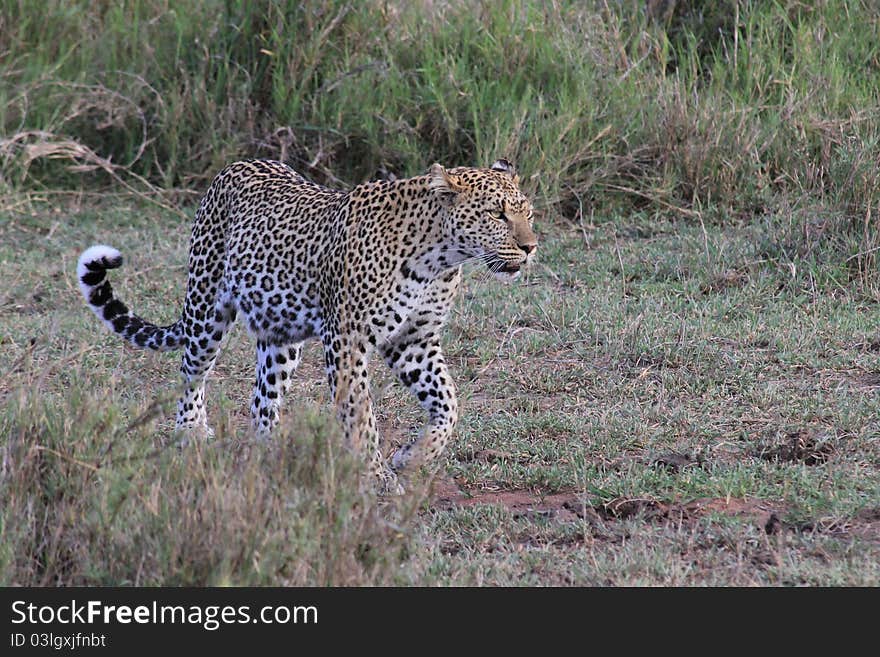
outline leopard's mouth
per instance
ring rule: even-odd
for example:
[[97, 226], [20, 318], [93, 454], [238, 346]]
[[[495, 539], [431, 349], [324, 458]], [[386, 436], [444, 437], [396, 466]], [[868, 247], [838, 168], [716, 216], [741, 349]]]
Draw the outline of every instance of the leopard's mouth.
[[486, 264], [491, 271], [496, 274], [500, 273], [513, 274], [520, 272], [521, 268], [521, 264], [508, 262], [497, 256], [488, 260]]

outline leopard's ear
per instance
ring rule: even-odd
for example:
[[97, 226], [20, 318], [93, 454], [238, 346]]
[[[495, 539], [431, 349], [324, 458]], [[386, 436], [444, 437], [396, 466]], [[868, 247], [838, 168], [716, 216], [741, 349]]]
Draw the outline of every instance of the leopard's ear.
[[509, 160], [502, 158], [495, 161], [491, 166], [492, 170], [501, 172], [506, 173], [512, 177], [516, 177], [516, 172], [515, 167]]
[[445, 197], [451, 197], [467, 189], [461, 182], [458, 176], [450, 173], [442, 166], [438, 163], [434, 163], [429, 170], [429, 188], [439, 194]]

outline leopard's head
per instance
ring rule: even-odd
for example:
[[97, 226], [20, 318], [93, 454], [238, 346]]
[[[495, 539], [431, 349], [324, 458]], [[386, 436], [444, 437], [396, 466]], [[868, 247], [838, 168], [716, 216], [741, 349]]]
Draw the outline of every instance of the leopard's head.
[[519, 189], [519, 179], [512, 165], [506, 160], [497, 160], [490, 168], [461, 168], [446, 169], [437, 163], [432, 166], [429, 175], [429, 184], [434, 193], [438, 195], [446, 209], [444, 216], [444, 236], [450, 246], [466, 258], [482, 260], [495, 276], [508, 282], [519, 277], [522, 268], [530, 263], [537, 248], [537, 239], [532, 227], [533, 219], [532, 205]]

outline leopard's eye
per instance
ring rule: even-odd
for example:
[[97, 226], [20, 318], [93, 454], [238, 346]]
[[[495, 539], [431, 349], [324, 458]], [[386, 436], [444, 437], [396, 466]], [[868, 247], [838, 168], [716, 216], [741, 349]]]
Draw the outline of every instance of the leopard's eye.
[[504, 223], [508, 223], [508, 218], [504, 212], [505, 211], [496, 211], [491, 213], [491, 216], [495, 219]]

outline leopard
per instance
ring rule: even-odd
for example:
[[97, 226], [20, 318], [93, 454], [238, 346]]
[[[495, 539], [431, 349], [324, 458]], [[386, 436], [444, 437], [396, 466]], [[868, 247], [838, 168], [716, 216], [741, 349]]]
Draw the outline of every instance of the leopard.
[[[426, 173], [409, 178], [363, 182], [346, 191], [315, 183], [282, 162], [263, 159], [240, 160], [225, 167], [213, 180], [196, 209], [190, 236], [186, 290], [179, 319], [163, 327], [141, 318], [116, 296], [107, 272], [123, 265], [120, 251], [103, 243], [90, 246], [78, 257], [77, 276], [84, 302], [108, 329], [136, 348], [158, 351], [181, 350], [182, 392], [177, 405], [175, 429], [185, 436], [212, 437], [205, 408], [205, 381], [215, 364], [224, 336], [238, 320], [256, 340], [256, 376], [250, 410], [254, 438], [266, 441], [278, 423], [281, 406], [302, 357], [304, 342], [320, 339], [330, 395], [346, 446], [366, 461], [365, 479], [372, 480], [381, 493], [402, 493], [399, 473], [437, 459], [445, 450], [460, 416], [456, 389], [440, 344], [468, 262], [488, 272], [484, 276], [511, 283], [530, 267], [538, 246], [532, 203], [521, 190], [515, 166], [503, 158], [484, 168], [431, 166]], [[368, 362], [377, 353], [427, 414], [426, 425], [387, 459], [383, 458], [370, 392]]]

